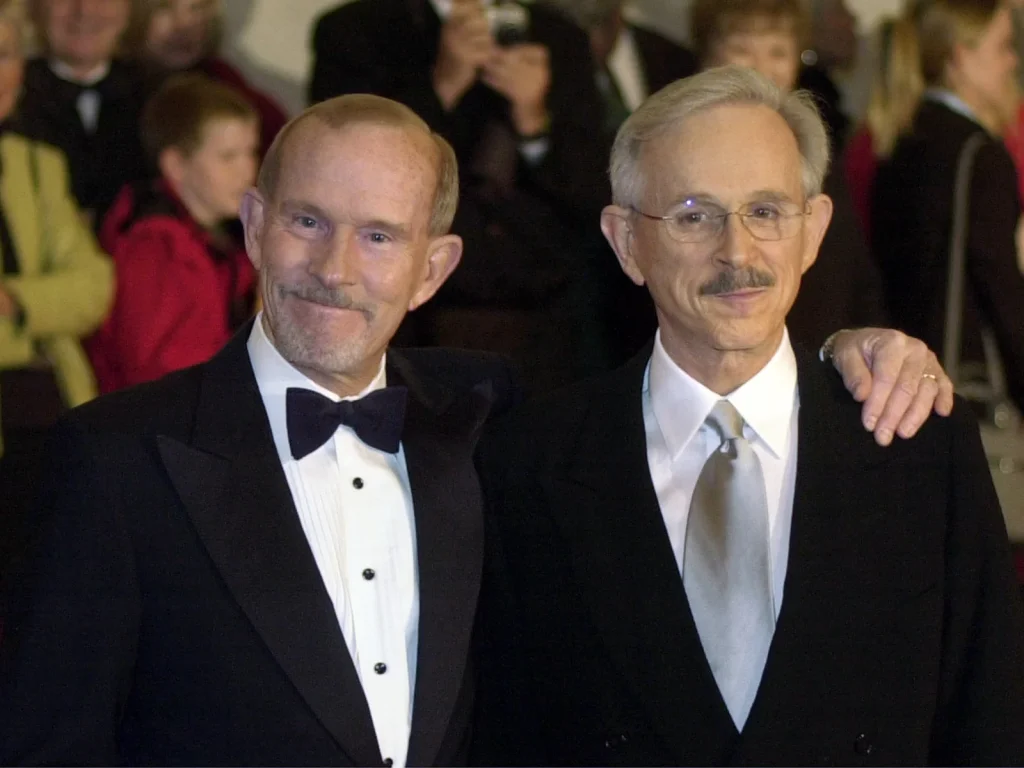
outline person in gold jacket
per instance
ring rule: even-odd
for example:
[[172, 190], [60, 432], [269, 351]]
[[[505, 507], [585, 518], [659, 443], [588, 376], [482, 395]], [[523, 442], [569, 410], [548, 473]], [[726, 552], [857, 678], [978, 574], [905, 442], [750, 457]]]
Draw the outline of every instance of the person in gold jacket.
[[23, 520], [42, 461], [46, 430], [64, 408], [81, 404], [96, 395], [96, 382], [79, 340], [100, 325], [113, 299], [113, 266], [99, 248], [70, 194], [66, 161], [57, 149], [17, 133], [16, 107], [24, 66], [21, 10], [18, 3], [0, 0], [0, 578], [19, 546]]

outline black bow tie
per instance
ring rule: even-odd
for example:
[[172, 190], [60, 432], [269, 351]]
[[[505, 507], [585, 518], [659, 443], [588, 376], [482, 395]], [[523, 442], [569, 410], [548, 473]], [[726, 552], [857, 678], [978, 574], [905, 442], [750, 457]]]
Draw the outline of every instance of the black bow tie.
[[398, 451], [405, 416], [407, 393], [406, 387], [394, 386], [377, 390], [357, 400], [344, 400], [337, 402], [309, 389], [289, 388], [286, 393], [286, 416], [290, 447], [294, 458], [299, 460], [316, 450], [326, 442], [341, 425], [349, 426], [365, 444], [378, 450], [394, 454]]

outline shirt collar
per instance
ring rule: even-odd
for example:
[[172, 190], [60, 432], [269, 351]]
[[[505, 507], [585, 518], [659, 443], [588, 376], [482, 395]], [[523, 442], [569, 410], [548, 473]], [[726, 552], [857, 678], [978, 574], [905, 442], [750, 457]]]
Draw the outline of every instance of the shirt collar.
[[292, 456], [287, 431], [286, 404], [286, 393], [288, 389], [294, 387], [312, 390], [334, 401], [358, 399], [386, 386], [386, 353], [382, 357], [377, 375], [362, 391], [353, 396], [343, 398], [315, 382], [296, 368], [283, 357], [267, 336], [263, 324], [263, 312], [257, 315], [247, 342], [247, 348], [256, 380], [267, 411], [276, 447], [282, 462], [292, 460]]
[[645, 386], [649, 394], [655, 417], [672, 459], [676, 459], [696, 435], [717, 402], [725, 398], [737, 409], [747, 425], [775, 456], [781, 458], [787, 455], [792, 415], [797, 403], [797, 364], [787, 331], [771, 360], [752, 378], [724, 398], [701, 384], [675, 363], [664, 348], [659, 330], [656, 335]]
[[930, 100], [938, 102], [955, 112], [972, 121], [981, 125], [981, 121], [974, 110], [962, 99], [952, 91], [942, 88], [927, 88], [923, 96]]
[[80, 77], [75, 74], [73, 68], [61, 61], [56, 59], [49, 59], [49, 65], [50, 69], [58, 78], [87, 88], [94, 86], [101, 81], [109, 74], [111, 67], [109, 61], [99, 65], [86, 77]]

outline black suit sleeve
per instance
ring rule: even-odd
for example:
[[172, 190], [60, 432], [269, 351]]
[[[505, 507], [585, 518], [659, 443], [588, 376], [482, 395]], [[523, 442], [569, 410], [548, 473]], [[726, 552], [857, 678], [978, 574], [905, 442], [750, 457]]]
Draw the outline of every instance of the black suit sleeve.
[[971, 182], [971, 203], [967, 261], [968, 275], [985, 316], [989, 319], [1003, 362], [1010, 394], [1019, 407], [1024, 408], [1024, 293], [1024, 278], [1018, 268], [1015, 249], [1015, 233], [1020, 211], [1015, 170], [1005, 150], [999, 145], [992, 143], [984, 146], [978, 153]]
[[117, 740], [119, 715], [129, 694], [141, 604], [131, 546], [120, 518], [118, 475], [102, 473], [105, 449], [68, 421], [59, 429], [52, 446], [49, 477], [41, 506], [47, 516], [39, 554], [31, 560], [7, 623], [0, 689], [0, 764], [116, 765], [120, 762]]
[[946, 624], [938, 705], [930, 764], [945, 765], [1024, 765], [1024, 635], [1020, 589], [1015, 578], [1003, 519], [976, 425], [961, 400], [952, 415], [951, 465], [953, 474], [947, 533]]

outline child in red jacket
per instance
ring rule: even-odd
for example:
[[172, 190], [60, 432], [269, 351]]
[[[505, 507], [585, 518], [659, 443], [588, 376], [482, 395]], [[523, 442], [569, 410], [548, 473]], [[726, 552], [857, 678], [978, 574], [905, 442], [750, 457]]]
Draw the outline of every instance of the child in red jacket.
[[115, 261], [118, 290], [111, 316], [87, 345], [101, 393], [156, 379], [166, 373], [209, 360], [250, 312], [255, 276], [244, 249], [236, 219], [242, 196], [255, 180], [259, 139], [258, 118], [250, 104], [233, 90], [201, 76], [191, 75], [169, 80], [151, 99], [142, 115], [141, 132], [146, 153], [161, 172], [157, 181], [125, 187], [107, 216], [100, 231], [100, 242]]

